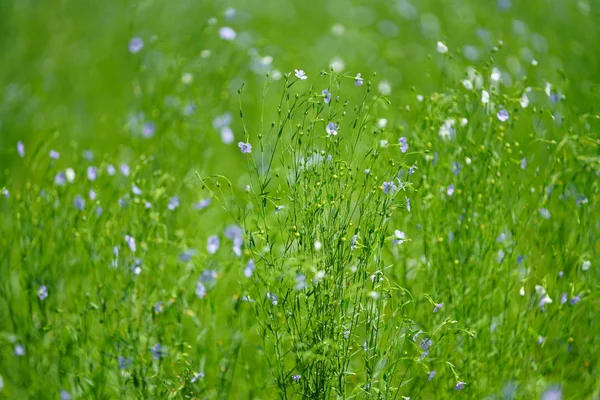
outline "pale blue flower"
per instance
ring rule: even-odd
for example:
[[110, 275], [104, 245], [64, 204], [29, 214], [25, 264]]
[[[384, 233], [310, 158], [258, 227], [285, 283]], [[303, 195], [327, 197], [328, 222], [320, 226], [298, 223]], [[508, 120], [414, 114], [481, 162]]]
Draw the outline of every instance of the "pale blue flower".
[[126, 235], [125, 238], [125, 240], [127, 244], [131, 251], [135, 253], [136, 251], [136, 243], [135, 238], [132, 237], [128, 235]]
[[130, 167], [126, 164], [121, 164], [120, 167], [120, 171], [123, 176], [128, 177], [130, 173]]
[[211, 200], [210, 198], [206, 198], [194, 204], [194, 208], [198, 210], [201, 210], [207, 207], [211, 204]]
[[363, 85], [363, 78], [361, 77], [361, 73], [357, 73], [357, 74], [354, 79], [355, 86], [357, 86], [358, 87]]
[[326, 131], [329, 136], [334, 136], [338, 134], [338, 132], [339, 126], [335, 123], [333, 122], [329, 122], [326, 127]]
[[207, 293], [206, 288], [202, 282], [198, 280], [195, 293], [199, 299], [203, 299], [206, 295]]
[[143, 46], [144, 48], [144, 43], [142, 39], [138, 37], [135, 37], [130, 40], [128, 47], [130, 53], [135, 54], [142, 50]]
[[60, 158], [60, 154], [56, 151], [54, 150], [50, 150], [49, 157], [53, 160], [58, 160]]
[[307, 78], [307, 77], [304, 71], [302, 70], [295, 69], [295, 75], [298, 79], [302, 80], [306, 80]]
[[406, 137], [402, 137], [399, 139], [400, 149], [402, 153], [406, 153], [409, 147], [407, 142], [407, 138]]
[[82, 211], [85, 207], [85, 200], [79, 195], [77, 195], [74, 200], [74, 205], [77, 210]]
[[497, 118], [502, 122], [508, 121], [509, 117], [508, 111], [501, 107], [497, 114]]
[[329, 104], [331, 99], [331, 94], [327, 88], [322, 91], [322, 95], [324, 96], [324, 102], [325, 104]]
[[249, 143], [240, 142], [239, 141], [238, 146], [243, 154], [250, 153], [251, 153], [252, 149], [252, 145]]
[[17, 151], [20, 157], [23, 158], [25, 155], [25, 148], [24, 144], [20, 141], [17, 144]]
[[87, 170], [87, 176], [90, 181], [95, 181], [97, 178], [97, 168], [93, 166], [89, 166]]
[[224, 26], [219, 29], [219, 36], [224, 40], [228, 41], [232, 41], [236, 39], [237, 35], [237, 34], [233, 28], [226, 26]]
[[395, 193], [398, 189], [394, 182], [395, 181], [387, 181], [382, 184], [384, 194], [391, 194]]
[[455, 161], [452, 164], [451, 168], [451, 172], [455, 175], [459, 175], [461, 168], [460, 163], [459, 163]]
[[43, 285], [38, 289], [37, 293], [38, 297], [41, 301], [45, 300], [48, 296], [47, 286]]
[[406, 234], [403, 232], [399, 230], [395, 230], [394, 235], [393, 244], [395, 245], [402, 244], [407, 240], [406, 238]]
[[154, 359], [157, 360], [164, 357], [166, 352], [166, 349], [158, 343], [154, 345], [150, 350], [152, 354]]
[[244, 276], [248, 278], [249, 278], [252, 276], [255, 269], [255, 263], [253, 259], [250, 259], [246, 265], [244, 269]]
[[455, 388], [455, 390], [460, 390], [464, 389], [465, 385], [467, 384], [464, 382], [459, 381], [456, 385]]
[[142, 129], [142, 135], [147, 138], [149, 138], [153, 136], [155, 131], [155, 124], [152, 122], [149, 122], [145, 123]]
[[454, 193], [455, 189], [454, 184], [450, 184], [448, 187], [446, 192], [448, 196], [452, 196]]
[[520, 164], [521, 169], [525, 170], [527, 165], [527, 161], [525, 157], [523, 157]]
[[539, 211], [540, 215], [545, 219], [549, 219], [551, 216], [549, 210], [546, 208], [540, 208]]
[[218, 236], [214, 235], [208, 238], [207, 245], [207, 251], [211, 254], [215, 254], [218, 250], [220, 246], [220, 240]]
[[178, 196], [174, 196], [170, 198], [168, 204], [168, 209], [172, 211], [179, 207], [180, 204]]

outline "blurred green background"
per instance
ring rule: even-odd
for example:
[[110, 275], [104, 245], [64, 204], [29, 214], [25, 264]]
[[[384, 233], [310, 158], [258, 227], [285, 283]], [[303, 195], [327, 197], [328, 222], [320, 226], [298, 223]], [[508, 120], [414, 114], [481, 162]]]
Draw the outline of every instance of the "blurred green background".
[[[538, 200], [548, 184], [564, 194], [572, 181], [595, 203], [592, 168], [585, 171], [571, 157], [545, 174], [556, 153], [532, 139], [561, 140], [568, 126], [587, 113], [597, 113], [600, 94], [600, 0], [496, 0], [300, 1], [278, 0], [254, 1], [64, 1], [2, 0], [0, 10], [0, 188], [9, 187], [16, 204], [0, 203], [4, 271], [23, 271], [18, 292], [6, 291], [0, 310], [1, 344], [15, 327], [7, 322], [10, 314], [23, 324], [19, 333], [44, 350], [52, 344], [31, 321], [41, 266], [48, 267], [48, 277], [57, 280], [48, 299], [66, 308], [48, 318], [73, 329], [50, 331], [67, 345], [59, 368], [44, 358], [33, 368], [12, 360], [13, 347], [2, 346], [1, 373], [24, 397], [30, 381], [51, 371], [68, 383], [88, 379], [115, 396], [119, 371], [99, 376], [110, 369], [98, 352], [87, 358], [86, 350], [114, 348], [110, 334], [82, 344], [68, 338], [88, 312], [95, 316], [89, 326], [101, 326], [87, 302], [108, 299], [109, 308], [120, 309], [123, 300], [106, 292], [127, 285], [132, 331], [138, 328], [149, 344], [153, 329], [164, 329], [170, 345], [194, 343], [193, 355], [202, 355], [213, 380], [241, 341], [237, 327], [256, 333], [251, 317], [232, 323], [232, 296], [237, 296], [238, 273], [223, 277], [208, 304], [185, 303], [193, 294], [182, 276], [196, 276], [198, 271], [177, 261], [182, 249], [204, 249], [207, 237], [225, 224], [222, 211], [213, 206], [203, 215], [189, 206], [206, 196], [196, 175], [225, 174], [243, 191], [245, 164], [236, 143], [245, 139], [240, 119], [238, 90], [244, 84], [243, 109], [251, 138], [259, 134], [263, 109], [267, 125], [275, 116], [282, 79], [273, 81], [265, 96], [265, 73], [275, 76], [302, 68], [310, 78], [302, 84], [319, 92], [328, 84], [318, 73], [331, 67], [352, 77], [359, 72], [379, 90], [389, 89], [390, 107], [375, 116], [386, 117], [395, 136], [405, 126], [412, 150], [438, 152], [441, 168], [430, 167], [431, 155], [412, 155], [421, 168], [411, 214], [394, 220], [411, 228], [415, 245], [394, 260], [400, 267], [389, 274], [416, 291], [454, 300], [461, 324], [480, 331], [480, 340], [464, 347], [469, 351], [459, 368], [480, 387], [470, 397], [504, 385], [494, 379], [509, 376], [515, 360], [523, 362], [514, 374], [530, 378], [527, 356], [499, 352], [488, 324], [497, 314], [518, 319], [516, 294], [506, 309], [479, 313], [478, 303], [464, 294], [479, 289], [477, 269], [450, 284], [443, 268], [431, 272], [419, 263], [428, 246], [435, 266], [465, 259], [465, 268], [495, 266], [497, 232], [523, 226], [521, 246], [535, 262], [536, 279], [553, 284], [558, 268], [580, 264], [580, 257], [598, 253], [597, 222], [586, 208], [582, 226], [554, 196], [550, 206], [554, 225], [533, 224], [510, 213], [526, 210], [537, 216]], [[554, 122], [526, 115], [502, 143], [502, 128], [477, 136], [486, 118], [476, 114], [470, 134], [445, 147], [436, 133], [445, 117], [462, 115], [479, 99], [473, 92], [439, 102], [436, 93], [461, 93], [460, 80], [472, 66], [487, 78], [493, 66], [502, 72], [500, 94], [515, 99], [530, 85], [532, 106], [550, 103], [542, 91], [547, 81], [567, 98], [553, 107]], [[179, 194], [184, 212], [166, 214], [164, 204], [148, 215], [141, 206], [125, 212], [116, 206], [118, 197], [130, 191], [129, 180], [104, 181], [98, 198], [115, 208], [101, 224], [89, 212], [89, 226], [71, 209], [46, 207], [39, 190], [49, 188], [50, 199], [72, 203], [72, 195], [86, 191], [84, 150], [93, 150], [97, 167], [128, 162], [145, 196], [166, 204], [167, 197]], [[570, 315], [552, 325], [539, 314], [530, 325], [576, 337], [582, 352], [564, 360], [565, 374], [553, 365], [553, 348], [548, 347], [533, 368], [554, 383], [559, 375], [588, 396], [594, 386], [595, 370], [583, 370], [582, 360], [598, 361], [596, 323], [591, 317], [599, 302], [590, 300], [579, 314], [586, 330], [571, 325]], [[107, 278], [97, 272], [111, 258], [112, 247], [134, 230], [152, 273], [142, 275], [138, 288], [116, 273]], [[237, 367], [234, 395], [260, 396], [268, 369], [263, 360], [254, 364], [260, 347], [249, 339], [242, 348], [243, 367]], [[481, 160], [456, 188], [466, 194], [453, 204], [438, 195], [453, 178], [449, 164], [467, 155]], [[151, 310], [156, 301], [174, 299], [167, 325], [157, 328]], [[447, 234], [463, 228], [459, 220], [472, 206], [482, 217], [451, 245]], [[78, 178], [71, 189], [53, 188], [54, 176], [69, 166], [77, 169]], [[529, 339], [538, 334], [531, 329], [504, 347], [537, 355]], [[224, 144], [215, 120], [230, 112], [234, 141]], [[504, 276], [490, 283], [490, 298], [504, 297]], [[543, 173], [523, 178], [517, 162], [527, 154], [530, 176], [537, 166]], [[235, 41], [222, 40], [218, 30], [226, 25], [236, 31]], [[144, 48], [134, 55], [127, 48], [134, 36], [144, 40]], [[425, 321], [432, 315], [428, 304], [414, 313], [415, 319]], [[47, 155], [52, 148], [62, 153], [51, 170]], [[189, 369], [184, 356], [177, 370], [198, 371], [197, 358]], [[596, 120], [583, 128], [589, 136], [598, 137]], [[18, 140], [24, 142], [27, 158], [21, 160], [16, 150]], [[417, 108], [417, 94], [437, 99]], [[193, 308], [200, 315], [181, 323], [179, 318]], [[154, 135], [146, 139], [142, 131], [147, 123], [153, 123]], [[450, 48], [443, 57], [436, 50], [438, 40]], [[488, 371], [486, 363], [494, 357], [503, 362]], [[546, 381], [527, 391], [535, 394], [546, 388]], [[43, 382], [36, 382], [30, 394], [43, 392]], [[511, 296], [516, 293], [518, 279], [511, 275]], [[152, 377], [151, 358], [146, 354], [147, 377]], [[510, 140], [516, 152], [501, 153]], [[499, 185], [487, 185], [489, 177], [497, 177]], [[19, 237], [7, 234], [19, 224]], [[195, 324], [207, 328], [196, 337]], [[356, 100], [359, 95], [348, 90], [344, 95]], [[82, 292], [91, 292], [92, 300], [83, 299]], [[38, 245], [33, 254], [20, 254]], [[527, 184], [538, 191], [530, 196]], [[464, 256], [464, 249], [478, 249]]]

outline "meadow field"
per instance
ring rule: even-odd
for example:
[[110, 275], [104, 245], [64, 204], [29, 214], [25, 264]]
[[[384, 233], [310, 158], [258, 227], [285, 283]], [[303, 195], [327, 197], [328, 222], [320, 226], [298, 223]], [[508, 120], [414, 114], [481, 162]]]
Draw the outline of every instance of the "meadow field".
[[600, 0], [269, 0], [259, 1], [169, 0], [3, 0], [0, 9], [0, 399], [425, 399], [600, 399]]

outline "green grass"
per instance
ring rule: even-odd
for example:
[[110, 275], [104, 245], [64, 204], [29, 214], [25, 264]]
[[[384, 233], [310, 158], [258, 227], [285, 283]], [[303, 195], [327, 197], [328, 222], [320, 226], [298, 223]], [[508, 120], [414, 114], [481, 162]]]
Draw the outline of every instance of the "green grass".
[[[446, 1], [392, 2], [343, 1], [191, 2], [72, 2], [58, 0], [41, 3], [8, 1], [0, 6], [1, 97], [0, 110], [0, 220], [0, 399], [196, 398], [201, 399], [447, 399], [595, 399], [600, 397], [599, 255], [600, 145], [599, 85], [600, 5], [597, 1], [547, 1], [511, 2]], [[231, 26], [238, 34], [232, 42], [219, 38], [220, 27]], [[135, 55], [127, 50], [131, 38], [142, 37], [145, 46]], [[221, 138], [223, 127], [229, 125], [235, 138], [228, 145]], [[241, 153], [238, 142], [251, 143], [252, 153]], [[300, 81], [293, 70], [302, 68], [309, 78]], [[97, 168], [97, 179], [88, 179], [89, 166]], [[337, 124], [337, 134], [327, 134], [328, 123]], [[437, 52], [439, 40], [449, 48], [447, 53]], [[24, 157], [18, 155], [17, 142], [24, 143]], [[130, 166], [128, 177], [119, 170], [122, 164]], [[142, 134], [152, 122], [153, 136]], [[365, 81], [356, 86], [356, 73]]]

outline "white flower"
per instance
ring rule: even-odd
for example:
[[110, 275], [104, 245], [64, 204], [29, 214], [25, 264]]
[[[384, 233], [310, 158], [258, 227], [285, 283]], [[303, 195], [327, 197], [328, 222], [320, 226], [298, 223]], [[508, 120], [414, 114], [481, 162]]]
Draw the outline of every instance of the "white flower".
[[467, 165], [471, 165], [472, 160], [468, 157], [465, 158], [465, 162]]
[[406, 234], [403, 232], [399, 230], [395, 230], [394, 235], [395, 237], [393, 241], [394, 244], [403, 244], [406, 240]]
[[464, 79], [463, 81], [462, 79], [462, 83], [466, 90], [471, 90], [473, 89], [473, 85], [472, 81], [468, 79]]
[[340, 72], [344, 70], [345, 66], [345, 65], [342, 59], [338, 58], [334, 58], [331, 62], [330, 66], [334, 72]]
[[529, 104], [529, 99], [526, 93], [523, 93], [523, 94], [520, 100], [520, 104], [522, 108], [526, 108]]
[[448, 52], [448, 48], [443, 42], [439, 41], [437, 43], [437, 50], [440, 54], [444, 54]]
[[542, 296], [546, 294], [546, 292], [545, 288], [539, 285], [536, 285], [535, 288], [536, 293], [540, 296]]
[[467, 125], [468, 124], [468, 120], [465, 118], [461, 118], [460, 122], [460, 126], [463, 127]]
[[230, 27], [224, 26], [219, 29], [219, 35], [222, 39], [228, 41], [234, 41], [237, 35], [235, 31]]
[[501, 73], [499, 69], [495, 67], [492, 70], [491, 76], [490, 77], [493, 82], [499, 82], [501, 78]]
[[182, 75], [181, 80], [182, 83], [187, 85], [188, 84], [192, 83], [193, 79], [193, 75], [190, 73], [186, 73]]
[[422, 95], [417, 95], [416, 97], [418, 102], [423, 102], [424, 98], [424, 96]]
[[587, 260], [583, 262], [582, 266], [582, 270], [585, 271], [589, 270], [591, 266], [591, 262], [588, 260]]
[[540, 307], [544, 306], [544, 305], [552, 303], [552, 299], [547, 295], [544, 295], [540, 300], [540, 304], [539, 302]]
[[71, 168], [67, 168], [65, 172], [65, 174], [67, 181], [71, 183], [74, 181], [75, 177], [75, 173], [73, 169]]
[[322, 248], [322, 243], [318, 240], [314, 242], [314, 247], [315, 251], [320, 251]]
[[381, 81], [378, 86], [378, 90], [382, 95], [387, 96], [391, 94], [392, 90], [391, 84], [387, 81]]
[[315, 283], [320, 281], [324, 278], [326, 274], [324, 270], [323, 272], [322, 270], [316, 273], [313, 279], [313, 280]]
[[384, 118], [380, 118], [382, 119], [378, 119], [376, 124], [377, 126], [377, 128], [382, 129], [386, 128], [388, 120]]
[[456, 132], [454, 127], [455, 123], [455, 120], [451, 119], [447, 119], [444, 123], [440, 128], [438, 133], [441, 138], [445, 140], [449, 139], [454, 137]]
[[488, 104], [489, 102], [490, 95], [489, 94], [486, 90], [482, 90], [481, 98], [481, 102], [484, 104]]
[[525, 291], [524, 287], [521, 287], [520, 292], [519, 290], [519, 294], [522, 296], [525, 296]]
[[547, 96], [550, 96], [551, 95], [551, 91], [552, 85], [550, 83], [546, 83], [545, 85], [545, 89], [544, 90]]

